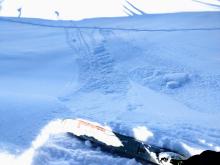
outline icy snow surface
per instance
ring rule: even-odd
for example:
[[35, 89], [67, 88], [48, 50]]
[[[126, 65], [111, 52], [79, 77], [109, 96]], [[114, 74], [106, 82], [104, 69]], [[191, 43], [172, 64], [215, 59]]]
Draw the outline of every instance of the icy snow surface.
[[220, 12], [204, 13], [189, 13], [148, 15], [123, 18], [93, 19], [75, 22], [71, 21], [50, 21], [34, 19], [0, 18], [0, 133], [0, 164], [19, 165], [34, 164], [38, 165], [93, 164], [138, 164], [136, 161], [112, 156], [99, 150], [92, 150], [88, 142], [84, 143], [67, 136], [61, 126], [61, 120], [67, 118], [82, 118], [108, 126], [113, 130], [126, 135], [134, 136], [148, 143], [176, 150], [189, 156], [208, 149], [220, 151], [220, 56]]

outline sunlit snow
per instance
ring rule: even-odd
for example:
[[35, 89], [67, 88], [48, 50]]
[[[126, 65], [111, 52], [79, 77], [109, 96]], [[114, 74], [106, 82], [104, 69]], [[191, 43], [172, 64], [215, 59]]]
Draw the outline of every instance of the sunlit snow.
[[2, 10], [0, 10], [0, 16], [12, 16], [16, 17], [20, 15], [23, 17], [41, 18], [50, 19], [72, 19], [77, 20], [86, 18], [105, 17], [111, 17], [126, 16], [136, 14], [141, 14], [140, 11], [147, 14], [154, 13], [168, 13], [181, 12], [204, 11], [216, 11], [220, 10], [219, 7], [212, 6], [211, 4], [220, 5], [220, 2], [215, 0], [203, 0], [200, 2], [204, 2], [208, 4], [206, 4], [191, 0], [129, 0], [79, 0], [43, 0], [15, 0], [4, 0], [2, 6]]

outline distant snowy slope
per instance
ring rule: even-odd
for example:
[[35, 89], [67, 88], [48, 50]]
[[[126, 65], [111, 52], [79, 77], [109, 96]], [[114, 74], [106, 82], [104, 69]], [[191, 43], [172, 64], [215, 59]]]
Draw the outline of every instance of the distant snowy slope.
[[219, 44], [220, 34], [220, 12], [201, 12], [193, 13], [160, 14], [129, 17], [86, 19], [82, 21], [52, 21], [39, 19], [0, 17], [0, 164], [21, 165], [25, 161], [27, 165], [34, 164], [38, 165], [53, 164], [101, 164], [105, 161], [109, 164], [138, 164], [133, 160], [115, 157], [97, 150], [92, 150], [88, 143], [84, 144], [67, 136], [61, 126], [61, 120], [65, 118], [82, 118], [107, 125], [115, 131], [138, 138], [142, 137], [145, 142], [172, 149], [189, 156], [207, 149], [220, 151], [220, 128], [219, 124], [220, 112], [220, 48]]
[[37, 0], [39, 1], [31, 0], [4, 0], [2, 3], [2, 10], [0, 10], [0, 16], [26, 17], [35, 18], [40, 18], [58, 20], [56, 19], [71, 20], [79, 20], [88, 18], [105, 17], [115, 17], [124, 16], [137, 15], [157, 13], [166, 13], [187, 12], [210, 11], [220, 11], [220, 2], [217, 0], [168, 0], [89, 0], [66, 0], [62, 1], [58, 0]]

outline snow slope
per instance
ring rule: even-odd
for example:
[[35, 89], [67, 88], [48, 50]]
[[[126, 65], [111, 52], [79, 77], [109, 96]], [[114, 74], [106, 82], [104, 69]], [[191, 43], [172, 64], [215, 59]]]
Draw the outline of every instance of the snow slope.
[[219, 124], [220, 110], [220, 49], [219, 45], [220, 31], [220, 12], [202, 12], [196, 13], [162, 14], [128, 17], [91, 19], [80, 21], [53, 21], [34, 19], [24, 19], [0, 17], [0, 134], [0, 160], [1, 164], [56, 164], [102, 164], [104, 160], [108, 164], [138, 164], [133, 160], [114, 157], [97, 150], [92, 150], [89, 146], [67, 136], [61, 128], [61, 119], [68, 118], [82, 118], [100, 123], [109, 126], [115, 131], [128, 135], [134, 136], [146, 142], [176, 150], [189, 156], [207, 149], [220, 151], [220, 128]]
[[107, 17], [115, 17], [124, 16], [137, 15], [157, 13], [165, 13], [188, 12], [211, 11], [220, 11], [220, 2], [217, 0], [154, 0], [89, 0], [62, 0], [64, 1], [56, 0], [15, 0], [2, 0], [0, 11], [0, 16], [22, 17], [31, 18], [40, 18], [58, 20], [56, 19], [69, 20], [79, 20], [88, 18]]

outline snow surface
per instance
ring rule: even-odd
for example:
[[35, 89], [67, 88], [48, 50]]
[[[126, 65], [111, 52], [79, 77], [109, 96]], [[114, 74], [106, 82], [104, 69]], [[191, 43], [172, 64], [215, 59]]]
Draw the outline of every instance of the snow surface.
[[52, 19], [56, 20], [58, 19], [73, 20], [79, 20], [87, 18], [108, 17], [114, 17], [135, 15], [139, 15], [157, 13], [166, 13], [187, 12], [210, 11], [220, 11], [220, 2], [217, 0], [154, 0], [79, 0], [36, 0], [2, 0], [0, 11], [0, 16], [8, 16], [19, 17]]
[[199, 13], [159, 14], [119, 18], [105, 18], [80, 21], [51, 21], [35, 19], [10, 18], [0, 17], [0, 137], [0, 163], [13, 165], [48, 164], [52, 165], [59, 164], [103, 164], [139, 164], [134, 160], [116, 157], [103, 153], [99, 149], [95, 150], [91, 149], [88, 142], [84, 143], [67, 136], [62, 128], [62, 119], [69, 118], [73, 119], [81, 118], [109, 126], [112, 130], [144, 140], [148, 143], [175, 150], [188, 156], [196, 154], [208, 149], [220, 151], [220, 126], [219, 122], [220, 114], [220, 48], [219, 44], [220, 34], [220, 12], [202, 12]]

